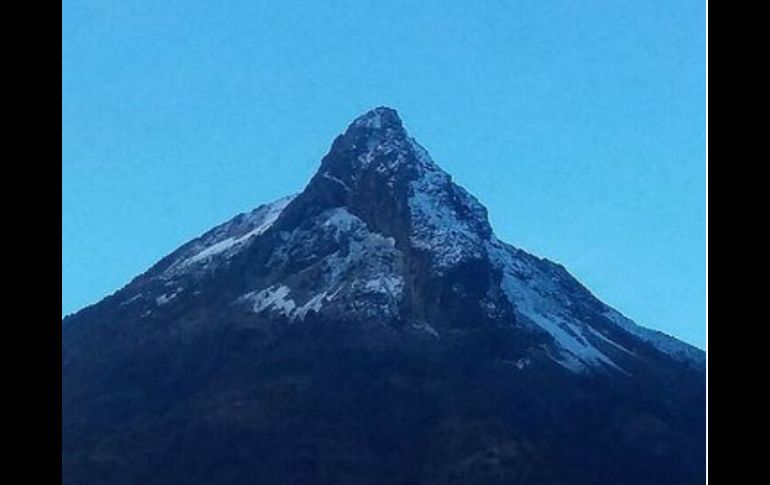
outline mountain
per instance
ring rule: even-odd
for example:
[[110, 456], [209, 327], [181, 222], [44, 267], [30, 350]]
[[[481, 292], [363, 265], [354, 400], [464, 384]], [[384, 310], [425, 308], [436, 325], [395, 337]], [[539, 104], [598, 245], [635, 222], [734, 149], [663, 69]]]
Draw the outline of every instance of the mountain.
[[307, 484], [612, 484], [693, 484], [705, 481], [705, 352], [667, 335], [639, 326], [595, 297], [560, 265], [496, 239], [482, 203], [453, 181], [407, 133], [395, 110], [381, 106], [357, 118], [334, 142], [305, 190], [239, 215], [180, 247], [113, 295], [62, 320], [62, 459], [64, 484]]

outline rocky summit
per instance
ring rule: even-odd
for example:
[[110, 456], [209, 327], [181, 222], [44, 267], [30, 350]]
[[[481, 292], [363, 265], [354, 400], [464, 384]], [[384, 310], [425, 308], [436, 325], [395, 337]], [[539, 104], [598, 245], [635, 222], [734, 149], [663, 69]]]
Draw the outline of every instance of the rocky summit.
[[417, 484], [635, 485], [700, 484], [705, 481], [705, 352], [665, 334], [638, 325], [595, 297], [561, 266], [497, 239], [484, 206], [437, 165], [425, 149], [408, 135], [396, 110], [381, 106], [357, 118], [335, 142], [304, 190], [239, 215], [178, 248], [113, 295], [64, 319], [62, 326], [62, 467], [64, 484], [224, 485]]

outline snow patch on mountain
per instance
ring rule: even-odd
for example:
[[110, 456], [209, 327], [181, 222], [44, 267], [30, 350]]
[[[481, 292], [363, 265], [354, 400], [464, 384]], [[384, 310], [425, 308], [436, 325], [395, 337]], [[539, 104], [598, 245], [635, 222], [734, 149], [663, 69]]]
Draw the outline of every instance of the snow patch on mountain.
[[323, 227], [332, 227], [339, 232], [349, 232], [354, 226], [362, 224], [362, 221], [354, 215], [342, 208], [334, 208], [329, 211], [328, 216], [322, 224]]
[[[383, 320], [395, 318], [398, 314], [398, 305], [403, 296], [404, 282], [399, 266], [402, 255], [395, 247], [395, 240], [369, 230], [363, 221], [343, 207], [330, 208], [282, 237], [283, 243], [275, 249], [266, 264], [278, 274], [293, 274], [291, 287], [283, 285], [273, 286], [246, 294], [245, 298], [253, 303], [252, 310], [258, 313], [265, 311], [277, 313], [294, 321], [303, 320], [310, 311], [333, 314], [343, 320], [361, 318]], [[302, 291], [293, 291], [294, 287], [302, 287]]]
[[286, 317], [291, 321], [304, 320], [310, 311], [319, 312], [321, 309], [326, 298], [326, 291], [316, 295], [303, 305], [298, 306], [294, 300], [290, 297], [291, 289], [284, 285], [276, 285], [257, 292], [252, 292], [244, 295], [243, 299], [252, 303], [252, 309], [254, 313], [261, 313], [265, 311], [273, 311], [280, 315]]
[[473, 217], [458, 213], [458, 209], [475, 216], [485, 212], [482, 207], [481, 212], [475, 205], [481, 205], [452, 183], [451, 177], [440, 169], [432, 160], [426, 151], [411, 138], [410, 143], [418, 161], [415, 168], [419, 175], [410, 183], [408, 199], [412, 227], [411, 242], [414, 247], [431, 253], [438, 268], [447, 268], [467, 259], [481, 258], [483, 254], [482, 237], [472, 223], [477, 222]]
[[620, 327], [651, 345], [660, 351], [679, 361], [686, 362], [693, 362], [699, 365], [705, 365], [706, 361], [706, 357], [705, 352], [662, 332], [643, 327], [624, 316], [617, 311], [607, 306], [604, 316]]
[[275, 285], [260, 291], [248, 293], [241, 298], [243, 300], [251, 302], [253, 312], [258, 314], [264, 312], [274, 312], [287, 318], [291, 321], [299, 321], [304, 320], [311, 311], [318, 313], [322, 309], [325, 302], [329, 299], [325, 291], [315, 295], [302, 305], [298, 305], [290, 295], [292, 292], [290, 288], [284, 285]]
[[519, 319], [534, 323], [553, 337], [559, 348], [557, 360], [565, 366], [574, 370], [602, 364], [618, 368], [607, 353], [609, 346], [632, 357], [638, 355], [607, 335], [606, 330], [591, 326], [572, 311], [578, 304], [578, 299], [599, 309], [597, 316], [651, 345], [661, 352], [677, 360], [701, 366], [705, 364], [705, 353], [700, 350], [663, 333], [640, 326], [597, 299], [586, 290], [577, 296], [564, 289], [565, 278], [570, 278], [566, 272], [546, 269], [559, 266], [540, 260], [493, 238], [488, 245], [489, 254], [503, 273], [501, 284], [504, 291], [514, 305]]
[[156, 297], [155, 301], [158, 306], [166, 305], [184, 290], [181, 288], [177, 288], [173, 293], [167, 294], [163, 294], [157, 297]]
[[308, 313], [308, 312], [312, 311], [316, 313], [320, 312], [322, 308], [324, 303], [327, 299], [327, 291], [323, 291], [310, 299], [303, 305], [297, 308], [296, 313], [296, 319], [304, 320]]
[[365, 288], [373, 292], [385, 294], [397, 298], [400, 296], [403, 290], [404, 280], [399, 276], [382, 276], [369, 280], [365, 284]]
[[321, 176], [326, 179], [330, 180], [341, 186], [344, 189], [349, 192], [351, 190], [349, 186], [343, 181], [337, 177], [336, 177], [327, 171], [322, 173]]
[[389, 110], [387, 108], [379, 107], [381, 108], [376, 108], [354, 120], [351, 126], [357, 128], [380, 129], [383, 125], [383, 115], [387, 115]]
[[419, 322], [412, 323], [412, 327], [416, 330], [422, 331], [432, 336], [437, 339], [440, 339], [440, 335], [435, 329], [435, 328], [428, 323], [423, 321]]
[[264, 310], [272, 308], [277, 309], [281, 314], [287, 315], [297, 307], [293, 300], [287, 298], [291, 290], [287, 286], [281, 285], [268, 288], [255, 293], [250, 293], [244, 296], [246, 299], [254, 301], [252, 309], [255, 313], [259, 313]]
[[144, 296], [140, 293], [120, 303], [120, 306], [125, 306], [135, 302], [141, 299]]
[[256, 313], [261, 313], [264, 311], [273, 311], [287, 318], [292, 321], [304, 320], [310, 311], [319, 312], [327, 298], [327, 292], [322, 292], [312, 297], [304, 304], [298, 306], [294, 299], [290, 298], [291, 289], [284, 285], [276, 285], [260, 291], [251, 293], [244, 295], [244, 299], [253, 303], [252, 310]]
[[488, 244], [489, 255], [502, 272], [501, 287], [515, 308], [518, 320], [533, 324], [552, 337], [557, 349], [556, 361], [566, 368], [576, 372], [581, 372], [597, 365], [605, 365], [621, 371], [612, 359], [591, 343], [587, 335], [596, 333], [589, 326], [573, 318], [568, 309], [568, 302], [561, 299], [552, 277], [546, 274], [530, 262], [516, 256], [513, 249], [495, 239]]
[[294, 196], [286, 196], [272, 203], [261, 206], [247, 214], [236, 218], [216, 228], [192, 243], [186, 251], [164, 271], [164, 276], [168, 277], [183, 273], [191, 268], [206, 264], [221, 258], [227, 259], [237, 253], [253, 238], [263, 233], [271, 227]]

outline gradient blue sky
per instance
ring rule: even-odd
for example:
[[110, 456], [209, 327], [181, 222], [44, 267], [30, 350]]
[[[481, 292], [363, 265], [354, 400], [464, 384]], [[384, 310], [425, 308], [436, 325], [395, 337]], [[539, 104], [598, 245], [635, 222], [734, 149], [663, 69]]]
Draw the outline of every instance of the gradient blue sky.
[[701, 1], [297, 1], [62, 1], [62, 314], [68, 314], [113, 292], [177, 246], [236, 214], [304, 187], [334, 139], [354, 117], [379, 104], [397, 108], [408, 130], [432, 153], [434, 159], [488, 207], [492, 224], [503, 240], [563, 264], [598, 296], [641, 324], [659, 329], [702, 347], [705, 343], [705, 2]]

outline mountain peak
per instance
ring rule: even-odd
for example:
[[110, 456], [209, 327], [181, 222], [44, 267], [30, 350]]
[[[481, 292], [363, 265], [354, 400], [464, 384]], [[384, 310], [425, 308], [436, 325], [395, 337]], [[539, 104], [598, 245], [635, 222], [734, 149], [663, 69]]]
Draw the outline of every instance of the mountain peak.
[[379, 107], [356, 119], [334, 142], [305, 190], [238, 216], [180, 247], [118, 292], [65, 320], [62, 326], [62, 484], [115, 483], [341, 484], [378, 483], [600, 484], [703, 483], [705, 399], [705, 354], [672, 338], [640, 327], [596, 298], [561, 266], [497, 240], [481, 203], [453, 180], [405, 130], [394, 109]]
[[362, 128], [375, 129], [402, 128], [402, 122], [396, 110], [386, 106], [381, 106], [373, 109], [355, 119], [351, 124], [349, 128]]
[[452, 177], [441, 169], [431, 158], [427, 151], [408, 135], [396, 110], [382, 106], [374, 109], [356, 118], [342, 135], [338, 136], [307, 188], [289, 207], [287, 221], [297, 224], [326, 209], [344, 207], [375, 231], [395, 238], [400, 247], [410, 247], [433, 254], [435, 265], [442, 268], [483, 257], [483, 242], [493, 234], [487, 219], [486, 209], [469, 193], [453, 182]]

